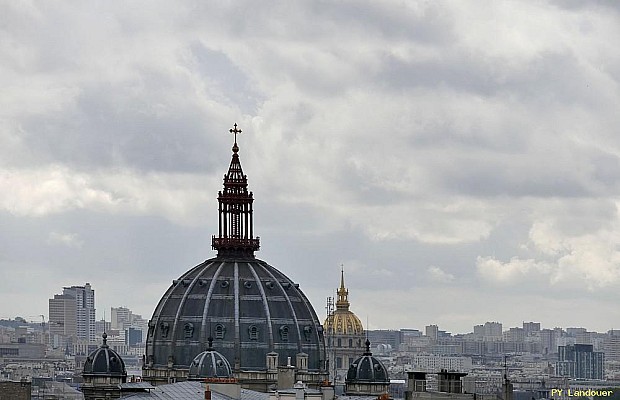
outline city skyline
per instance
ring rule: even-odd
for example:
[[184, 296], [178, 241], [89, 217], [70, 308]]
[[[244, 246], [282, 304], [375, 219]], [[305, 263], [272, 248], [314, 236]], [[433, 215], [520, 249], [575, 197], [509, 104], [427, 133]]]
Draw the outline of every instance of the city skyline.
[[345, 268], [352, 309], [369, 328], [436, 325], [451, 332], [465, 331], [472, 323], [499, 320], [513, 327], [525, 320], [544, 321], [549, 327], [582, 325], [600, 333], [618, 327], [620, 282], [620, 140], [618, 136], [620, 88], [620, 5], [602, 2], [371, 2], [324, 4], [308, 1], [260, 6], [253, 2], [214, 5], [188, 2], [75, 4], [11, 3], [0, 5], [4, 23], [0, 43], [0, 256], [1, 318], [38, 315], [60, 286], [90, 282], [97, 291], [97, 320], [105, 308], [125, 303], [147, 320], [170, 283], [190, 268], [214, 256], [210, 239], [218, 230], [217, 194], [229, 163], [233, 138], [228, 132], [235, 122], [243, 131], [238, 138], [240, 158], [254, 197], [254, 226], [262, 247], [256, 255], [297, 282], [322, 318], [327, 297], [336, 293], [341, 265]]
[[[487, 320], [483, 321], [472, 321], [471, 329], [463, 331], [452, 331], [431, 321], [421, 326], [411, 326], [405, 325], [397, 327], [372, 327], [368, 330], [375, 331], [409, 331], [413, 330], [418, 331], [423, 335], [437, 339], [438, 333], [447, 333], [451, 335], [475, 334], [477, 327], [483, 327], [486, 325], [499, 325], [500, 333], [507, 333], [512, 328], [527, 329], [526, 325], [538, 325], [538, 330], [548, 330], [561, 329], [569, 333], [573, 330], [580, 330], [585, 329], [586, 332], [593, 333], [606, 334], [612, 332], [616, 332], [620, 329], [614, 328], [601, 331], [591, 329], [587, 326], [577, 324], [568, 326], [556, 326], [546, 325], [544, 321], [536, 321], [528, 320], [514, 325], [506, 324], [501, 320], [491, 321]], [[117, 330], [121, 328], [113, 326], [116, 319], [121, 320], [130, 316], [135, 316], [144, 322], [143, 315], [134, 312], [132, 308], [126, 305], [117, 305], [109, 307], [105, 310], [98, 313], [95, 322], [99, 322], [104, 321], [111, 324], [110, 329]], [[43, 318], [42, 320], [34, 319], [28, 319], [21, 315], [16, 315], [13, 317], [1, 317], [0, 320], [13, 320], [19, 318], [24, 319], [27, 323], [32, 324], [49, 323], [49, 314], [42, 314], [30, 315], [29, 318]], [[128, 316], [119, 317], [115, 316], [115, 312], [122, 312]], [[55, 295], [50, 301], [63, 296], [61, 295]], [[428, 334], [429, 327], [433, 333]], [[319, 315], [319, 318], [326, 317]], [[364, 330], [368, 329], [364, 325]], [[95, 342], [99, 339], [95, 337]], [[75, 307], [72, 311], [76, 312]]]

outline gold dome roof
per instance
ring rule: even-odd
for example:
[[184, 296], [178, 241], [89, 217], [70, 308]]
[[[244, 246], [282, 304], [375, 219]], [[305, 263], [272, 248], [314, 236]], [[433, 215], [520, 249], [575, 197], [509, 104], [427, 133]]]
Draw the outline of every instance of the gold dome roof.
[[347, 335], [362, 335], [364, 331], [361, 321], [354, 313], [349, 310], [348, 291], [345, 287], [344, 282], [344, 273], [341, 269], [341, 280], [340, 287], [337, 292], [338, 296], [336, 304], [336, 310], [325, 319], [324, 326], [328, 333]]

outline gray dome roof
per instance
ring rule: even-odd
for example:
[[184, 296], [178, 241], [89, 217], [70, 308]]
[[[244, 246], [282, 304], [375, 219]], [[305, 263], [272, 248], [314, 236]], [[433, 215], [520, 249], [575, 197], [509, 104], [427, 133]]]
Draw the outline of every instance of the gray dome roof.
[[279, 353], [280, 364], [290, 357], [294, 360], [297, 353], [308, 353], [308, 370], [322, 370], [325, 357], [322, 327], [311, 304], [296, 284], [275, 268], [263, 261], [253, 258], [228, 256], [221, 256], [206, 261], [189, 270], [173, 283], [160, 300], [149, 323], [146, 363], [155, 367], [163, 367], [172, 362], [175, 368], [189, 368], [195, 356], [206, 347], [208, 337], [213, 335], [215, 347], [237, 370], [265, 370], [267, 352]]
[[109, 376], [126, 377], [127, 374], [124, 362], [118, 354], [107, 345], [107, 334], [103, 332], [103, 344], [97, 349], [90, 354], [87, 358], [83, 368], [83, 375], [92, 375]]
[[384, 382], [389, 383], [389, 378], [387, 370], [380, 360], [372, 356], [370, 349], [370, 341], [366, 339], [366, 352], [352, 363], [348, 370], [346, 378], [346, 383], [359, 381], [370, 382]]
[[231, 378], [233, 375], [231, 366], [226, 358], [212, 347], [212, 338], [209, 338], [209, 348], [196, 356], [190, 365], [189, 372], [189, 379], [220, 378]]

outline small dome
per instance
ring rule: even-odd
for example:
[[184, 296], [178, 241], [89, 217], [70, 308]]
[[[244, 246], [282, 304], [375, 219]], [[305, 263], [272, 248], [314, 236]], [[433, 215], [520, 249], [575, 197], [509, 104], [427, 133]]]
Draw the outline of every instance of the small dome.
[[83, 375], [113, 376], [118, 377], [126, 377], [127, 374], [124, 362], [118, 354], [107, 345], [107, 334], [103, 332], [103, 344], [96, 350], [91, 353], [87, 358], [83, 368]]
[[389, 383], [389, 378], [387, 370], [383, 364], [377, 358], [373, 357], [370, 351], [370, 341], [366, 339], [366, 352], [352, 363], [348, 370], [346, 378], [346, 383], [359, 381], [370, 382], [382, 382]]
[[189, 370], [189, 380], [209, 378], [229, 378], [233, 377], [232, 369], [228, 360], [220, 353], [213, 349], [212, 344], [213, 338], [209, 337], [209, 348], [197, 355], [191, 363]]

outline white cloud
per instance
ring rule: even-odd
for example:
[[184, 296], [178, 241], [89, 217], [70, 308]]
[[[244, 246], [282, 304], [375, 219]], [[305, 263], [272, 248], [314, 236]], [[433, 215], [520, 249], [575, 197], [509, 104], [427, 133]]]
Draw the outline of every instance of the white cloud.
[[[476, 263], [477, 271], [483, 279], [491, 282], [516, 286], [526, 283], [547, 288], [557, 288], [585, 290], [592, 293], [608, 288], [620, 288], [620, 250], [617, 245], [620, 235], [620, 219], [616, 213], [613, 219], [595, 229], [584, 230], [580, 227], [558, 229], [559, 226], [579, 223], [579, 217], [574, 215], [563, 216], [562, 210], [555, 210], [556, 215], [533, 223], [529, 233], [529, 243], [523, 247], [539, 257], [526, 259], [514, 257], [505, 263], [492, 257], [478, 257]], [[548, 213], [553, 214], [551, 208]]]
[[447, 283], [451, 282], [455, 280], [455, 276], [452, 274], [446, 272], [439, 267], [435, 266], [430, 266], [427, 270], [427, 274], [429, 278], [433, 281], [440, 283]]
[[196, 217], [203, 215], [208, 203], [215, 203], [214, 196], [204, 191], [205, 181], [212, 181], [211, 187], [218, 185], [216, 178], [208, 178], [186, 174], [139, 174], [134, 171], [124, 170], [92, 172], [77, 172], [63, 166], [53, 165], [41, 168], [25, 170], [0, 170], [0, 210], [4, 210], [18, 216], [33, 216], [38, 217], [53, 214], [59, 214], [76, 210], [126, 215], [161, 215], [176, 223], [192, 225], [199, 223]]
[[84, 244], [83, 240], [81, 240], [77, 234], [73, 233], [67, 233], [51, 232], [48, 236], [48, 243], [53, 245], [58, 244], [69, 247], [74, 248], [81, 248]]

